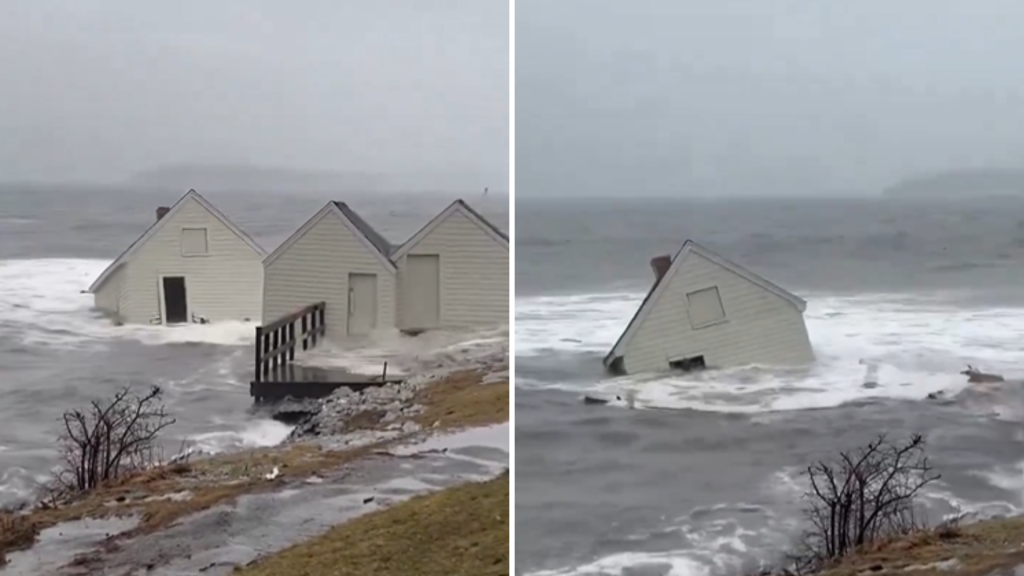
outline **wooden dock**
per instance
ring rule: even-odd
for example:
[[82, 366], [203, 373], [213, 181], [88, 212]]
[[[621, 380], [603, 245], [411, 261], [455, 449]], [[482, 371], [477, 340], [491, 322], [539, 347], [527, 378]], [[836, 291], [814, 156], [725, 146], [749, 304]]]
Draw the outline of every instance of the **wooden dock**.
[[305, 351], [312, 349], [324, 337], [326, 325], [325, 302], [313, 304], [268, 324], [256, 328], [254, 378], [250, 383], [250, 395], [258, 402], [272, 402], [287, 398], [320, 398], [328, 396], [338, 388], [346, 387], [357, 391], [372, 387], [401, 382], [401, 378], [388, 377], [386, 361], [379, 375], [355, 374], [340, 368], [304, 366], [295, 363], [297, 349]]

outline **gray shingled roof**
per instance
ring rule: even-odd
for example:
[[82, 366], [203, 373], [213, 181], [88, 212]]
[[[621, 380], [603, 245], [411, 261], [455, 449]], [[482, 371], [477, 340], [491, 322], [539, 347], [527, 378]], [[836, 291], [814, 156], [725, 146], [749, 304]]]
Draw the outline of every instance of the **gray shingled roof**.
[[488, 220], [461, 199], [456, 200], [461, 206], [472, 214], [507, 242], [509, 239], [508, 235], [502, 230]]
[[370, 242], [378, 251], [386, 257], [389, 257], [394, 247], [384, 236], [377, 231], [355, 211], [344, 202], [334, 201], [335, 205], [345, 216]]

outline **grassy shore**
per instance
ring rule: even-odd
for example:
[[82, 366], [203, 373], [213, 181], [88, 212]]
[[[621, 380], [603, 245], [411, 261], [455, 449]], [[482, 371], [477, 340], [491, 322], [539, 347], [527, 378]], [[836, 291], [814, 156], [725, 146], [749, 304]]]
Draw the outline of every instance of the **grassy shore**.
[[245, 576], [401, 576], [413, 574], [420, 576], [496, 576], [509, 574], [509, 476], [507, 472], [495, 479], [481, 483], [471, 483], [416, 497], [383, 510], [363, 516], [332, 529], [328, 533], [265, 558], [238, 572]]
[[[157, 468], [119, 480], [56, 507], [42, 503], [26, 514], [0, 513], [0, 566], [5, 562], [5, 552], [31, 547], [41, 530], [66, 522], [86, 518], [138, 515], [142, 520], [130, 531], [115, 536], [110, 540], [129, 539], [140, 535], [156, 533], [178, 520], [216, 505], [232, 503], [238, 496], [274, 491], [291, 481], [340, 467], [372, 453], [384, 451], [403, 438], [355, 448], [332, 450], [311, 442], [220, 455]], [[507, 381], [480, 385], [483, 374], [475, 371], [462, 371], [433, 382], [421, 391], [417, 400], [426, 410], [411, 418], [431, 433], [509, 421], [509, 390]], [[362, 428], [371, 429], [379, 426], [372, 414], [358, 419]], [[505, 521], [504, 553], [507, 561], [507, 481], [506, 477], [504, 517]], [[276, 467], [281, 475], [270, 482], [264, 476]], [[175, 494], [187, 494], [186, 498], [168, 498]], [[468, 494], [476, 494], [467, 486]], [[464, 490], [458, 486], [449, 490]]]
[[819, 576], [903, 575], [926, 576], [1014, 576], [1016, 567], [1024, 565], [1024, 518], [1013, 517], [987, 520], [968, 524], [925, 531], [878, 543], [838, 560], [821, 572]]

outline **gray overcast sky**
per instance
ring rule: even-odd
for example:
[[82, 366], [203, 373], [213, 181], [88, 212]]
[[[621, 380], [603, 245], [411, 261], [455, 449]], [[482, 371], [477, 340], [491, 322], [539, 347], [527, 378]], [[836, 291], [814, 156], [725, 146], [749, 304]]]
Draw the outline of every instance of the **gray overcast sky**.
[[178, 0], [168, 2], [129, 0], [0, 0], [0, 179], [115, 180], [156, 165], [185, 162], [234, 163], [317, 170], [472, 172], [507, 187], [509, 139], [509, 32], [508, 3], [504, 0]]
[[1024, 4], [1018, 0], [861, 0], [846, 2], [812, 0], [518, 0], [516, 6], [516, 195], [672, 193], [801, 194], [841, 190], [877, 190], [904, 177], [932, 171], [978, 167], [1021, 167], [1024, 148]]

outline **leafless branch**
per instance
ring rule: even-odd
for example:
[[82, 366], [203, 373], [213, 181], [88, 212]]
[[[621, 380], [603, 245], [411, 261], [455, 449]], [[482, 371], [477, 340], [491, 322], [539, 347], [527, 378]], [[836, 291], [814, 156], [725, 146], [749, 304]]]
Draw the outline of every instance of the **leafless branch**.
[[62, 417], [63, 430], [59, 437], [61, 464], [55, 476], [53, 491], [63, 497], [90, 490], [104, 483], [150, 466], [154, 463], [158, 448], [158, 435], [176, 421], [168, 415], [161, 401], [163, 391], [155, 385], [142, 394], [134, 393], [130, 387], [123, 387], [108, 399], [91, 401], [87, 408], [67, 410]]
[[916, 433], [904, 442], [892, 443], [883, 434], [857, 451], [841, 453], [833, 462], [820, 461], [808, 466], [804, 473], [810, 484], [805, 496], [808, 502], [805, 513], [809, 526], [803, 535], [797, 550], [788, 558], [797, 574], [815, 572], [830, 560], [844, 556], [872, 542], [912, 532], [925, 526], [917, 513], [915, 499], [923, 487], [939, 479], [925, 453], [925, 440]]

